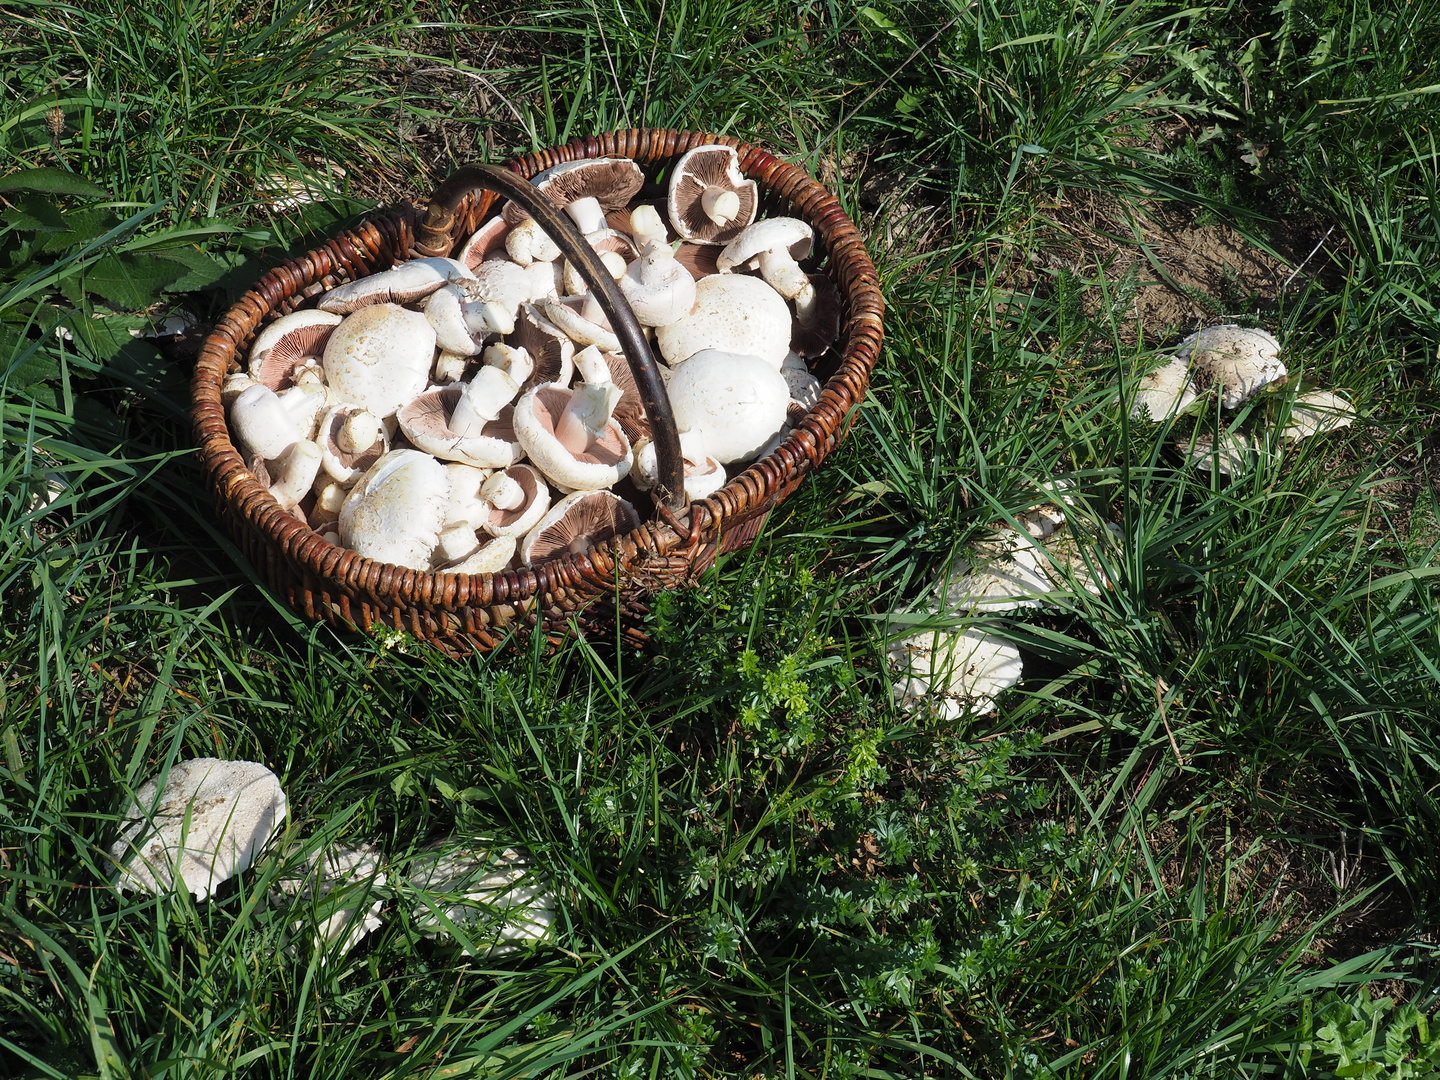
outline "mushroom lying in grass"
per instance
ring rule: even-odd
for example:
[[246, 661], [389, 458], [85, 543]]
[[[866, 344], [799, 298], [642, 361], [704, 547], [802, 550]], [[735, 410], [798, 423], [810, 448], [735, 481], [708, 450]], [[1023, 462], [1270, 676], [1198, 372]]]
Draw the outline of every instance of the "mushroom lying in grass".
[[887, 650], [892, 671], [899, 677], [892, 687], [897, 703], [910, 709], [924, 701], [930, 701], [944, 720], [957, 720], [968, 710], [978, 715], [994, 710], [996, 696], [1020, 681], [1023, 665], [1018, 649], [1006, 639], [974, 629], [953, 633], [942, 629], [917, 633], [892, 642]]
[[1170, 418], [1187, 408], [1196, 398], [1195, 386], [1191, 377], [1190, 364], [1186, 359], [1176, 357], [1160, 367], [1146, 374], [1140, 381], [1130, 413], [1132, 419], [1160, 422]]
[[525, 944], [549, 939], [555, 920], [556, 897], [547, 879], [529, 865], [528, 856], [514, 848], [501, 850], [465, 849], [449, 852], [433, 850], [417, 855], [408, 872], [408, 884], [416, 895], [411, 920], [425, 937], [451, 936], [459, 940], [467, 953], [491, 959], [515, 952]]
[[1222, 408], [1234, 410], [1259, 391], [1285, 378], [1287, 374], [1286, 365], [1279, 359], [1280, 343], [1265, 330], [1224, 324], [1205, 328], [1185, 338], [1175, 350], [1175, 360], [1187, 362], [1195, 373], [1196, 382], [1202, 389], [1212, 386], [1220, 387]]
[[1288, 423], [1282, 431], [1282, 438], [1295, 441], [1340, 430], [1351, 425], [1356, 417], [1355, 407], [1344, 397], [1332, 392], [1318, 390], [1299, 394], [1292, 405]]
[[[306, 905], [316, 909], [313, 943], [318, 950], [334, 946], [340, 956], [345, 955], [369, 933], [381, 925], [380, 912], [384, 900], [374, 898], [373, 891], [386, 885], [387, 876], [380, 868], [380, 855], [370, 844], [357, 847], [343, 846], [318, 850], [311, 855], [302, 874], [281, 878], [277, 883], [279, 892], [291, 910]], [[295, 919], [288, 926], [287, 937], [294, 939], [305, 927], [306, 919]]]
[[157, 778], [143, 783], [122, 811], [120, 837], [110, 850], [111, 859], [121, 867], [115, 888], [158, 893], [169, 890], [177, 881], [199, 901], [207, 899], [219, 885], [248, 868], [279, 827], [287, 811], [287, 802], [276, 775], [260, 763], [201, 758], [173, 764], [161, 789]]

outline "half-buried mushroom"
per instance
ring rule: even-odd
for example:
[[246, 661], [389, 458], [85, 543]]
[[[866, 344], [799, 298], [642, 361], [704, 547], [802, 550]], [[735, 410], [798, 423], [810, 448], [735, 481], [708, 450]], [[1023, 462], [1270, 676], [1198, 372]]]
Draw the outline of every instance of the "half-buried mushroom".
[[892, 643], [888, 650], [892, 670], [900, 677], [893, 687], [897, 704], [909, 710], [926, 701], [930, 701], [944, 720], [958, 720], [968, 710], [978, 715], [992, 711], [999, 693], [1017, 683], [1022, 675], [1022, 662], [1018, 649], [1005, 639], [972, 628], [962, 633], [939, 630], [922, 632]]
[[525, 537], [520, 546], [520, 557], [527, 566], [566, 554], [584, 554], [596, 546], [639, 527], [639, 516], [631, 504], [608, 490], [595, 491], [577, 491], [556, 503]]

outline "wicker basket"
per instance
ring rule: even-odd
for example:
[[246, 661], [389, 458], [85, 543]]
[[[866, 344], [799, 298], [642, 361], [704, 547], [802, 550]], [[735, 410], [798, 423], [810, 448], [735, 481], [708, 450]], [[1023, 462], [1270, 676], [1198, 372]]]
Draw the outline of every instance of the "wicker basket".
[[759, 184], [763, 214], [799, 216], [814, 228], [823, 265], [843, 296], [842, 331], [818, 373], [826, 379], [820, 399], [777, 450], [731, 479], [720, 491], [677, 515], [659, 505], [656, 519], [583, 555], [571, 555], [519, 570], [480, 575], [423, 572], [374, 561], [332, 544], [285, 512], [248, 469], [231, 440], [220, 398], [225, 375], [239, 369], [258, 328], [279, 315], [314, 304], [320, 292], [418, 255], [450, 254], [481, 224], [495, 200], [492, 192], [448, 184], [437, 191], [423, 222], [409, 205], [385, 210], [321, 246], [269, 272], [226, 314], [203, 345], [192, 382], [192, 420], [219, 515], [264, 579], [305, 617], [364, 629], [376, 624], [404, 630], [451, 653], [492, 649], [516, 622], [540, 623], [550, 636], [615, 628], [634, 641], [644, 640], [641, 621], [649, 594], [693, 581], [722, 553], [741, 549], [755, 538], [766, 517], [843, 439], [851, 409], [863, 399], [881, 347], [883, 307], [877, 277], [858, 231], [829, 191], [801, 170], [756, 147], [713, 134], [662, 129], [633, 129], [585, 138], [510, 162], [509, 169], [526, 179], [557, 163], [591, 157], [632, 157], [650, 176], [691, 148], [713, 142], [735, 146], [743, 172]]

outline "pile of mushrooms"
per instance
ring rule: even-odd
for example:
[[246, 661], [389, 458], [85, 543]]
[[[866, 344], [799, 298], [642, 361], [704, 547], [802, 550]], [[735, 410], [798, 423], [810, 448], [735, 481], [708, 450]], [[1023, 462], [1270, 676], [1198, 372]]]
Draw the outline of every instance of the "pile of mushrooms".
[[[329, 541], [381, 561], [419, 570], [486, 574], [588, 549], [639, 526], [637, 509], [659, 480], [649, 420], [617, 336], [586, 282], [529, 214], [510, 200], [465, 243], [456, 258], [419, 258], [330, 290], [312, 308], [279, 317], [261, 330], [250, 349], [248, 372], [230, 375], [223, 390], [234, 439], [252, 471], [285, 509]], [[759, 193], [728, 146], [691, 149], [673, 165], [663, 205], [638, 200], [647, 178], [629, 158], [597, 159], [560, 164], [533, 178], [535, 187], [570, 217], [614, 279], [665, 362], [661, 372], [680, 438], [686, 500], [702, 499], [717, 490], [735, 470], [772, 450], [819, 397], [820, 384], [805, 362], [825, 352], [839, 334], [839, 294], [828, 277], [800, 265], [812, 252], [814, 233], [804, 221], [782, 217], [756, 220]]]

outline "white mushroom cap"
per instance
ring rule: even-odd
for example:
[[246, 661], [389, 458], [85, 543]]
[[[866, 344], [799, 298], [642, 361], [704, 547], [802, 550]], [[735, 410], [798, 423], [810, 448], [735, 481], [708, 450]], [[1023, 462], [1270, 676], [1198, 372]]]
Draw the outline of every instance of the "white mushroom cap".
[[738, 235], [725, 247], [716, 260], [717, 269], [722, 274], [735, 269], [754, 269], [760, 264], [761, 256], [767, 252], [785, 255], [790, 263], [808, 257], [813, 245], [814, 230], [803, 220], [785, 217], [774, 217], [755, 222]]
[[[584, 450], [568, 450], [557, 433], [567, 413], [583, 404], [574, 398], [596, 384], [581, 384], [575, 392], [555, 382], [533, 387], [515, 405], [514, 424], [517, 437], [530, 461], [548, 478], [567, 491], [609, 488], [627, 475], [631, 466], [629, 442], [617, 421], [610, 419], [589, 425], [602, 431]], [[608, 405], [612, 409], [619, 396], [618, 389]], [[597, 384], [614, 390], [613, 384]]]
[[436, 334], [423, 313], [410, 311], [388, 302], [361, 309], [350, 316], [333, 333], [325, 349], [324, 366], [329, 387], [339, 400], [359, 405], [382, 419], [393, 416], [398, 409], [425, 389], [435, 353]]
[[[725, 485], [727, 477], [723, 465], [712, 456], [706, 453], [702, 438], [697, 432], [679, 432], [684, 470], [684, 484], [686, 496], [690, 501], [703, 500]], [[632, 453], [634, 464], [630, 475], [638, 491], [650, 491], [658, 481], [658, 458], [653, 441], [647, 436], [635, 442]]]
[[731, 274], [719, 274], [697, 281], [694, 309], [676, 322], [656, 328], [656, 340], [666, 361], [673, 366], [706, 349], [759, 357], [777, 370], [790, 349], [791, 315], [783, 297], [761, 279]]
[[109, 855], [123, 867], [115, 883], [119, 891], [136, 890], [157, 893], [170, 889], [176, 879], [199, 901], [205, 900], [219, 885], [247, 868], [280, 826], [288, 807], [277, 777], [261, 763], [199, 758], [171, 766], [162, 792], [156, 778], [143, 783], [123, 810], [121, 832]]
[[413, 923], [429, 938], [451, 933], [452, 926], [467, 936], [469, 949], [488, 959], [515, 952], [523, 943], [547, 940], [555, 920], [556, 897], [548, 880], [530, 867], [525, 853], [508, 848], [502, 852], [461, 850], [445, 853], [437, 849], [419, 855], [411, 865], [407, 882], [420, 896], [412, 914]]
[[435, 332], [437, 345], [444, 353], [459, 357], [468, 357], [480, 352], [481, 345], [473, 336], [462, 307], [466, 300], [466, 295], [457, 284], [447, 284], [430, 295], [424, 307], [424, 311], [427, 321]]
[[408, 304], [423, 299], [447, 283], [472, 279], [475, 275], [464, 263], [444, 257], [431, 257], [407, 261], [389, 270], [340, 285], [323, 295], [318, 305], [321, 310], [340, 313], [350, 313], [372, 305], [384, 303]]
[[1140, 381], [1130, 413], [1133, 419], [1161, 422], [1179, 413], [1196, 399], [1195, 387], [1190, 375], [1190, 366], [1187, 360], [1178, 357], [1145, 375]]
[[790, 391], [779, 370], [759, 357], [736, 355], [711, 349], [698, 352], [673, 370], [667, 389], [677, 429], [699, 433], [708, 452], [723, 464], [747, 459], [761, 449], [785, 424]]
[[403, 449], [387, 452], [355, 485], [339, 513], [339, 531], [342, 543], [364, 557], [417, 570], [429, 570], [430, 558], [445, 522], [449, 480], [444, 466], [433, 457], [418, 450]]
[[1282, 437], [1288, 440], [1298, 440], [1339, 430], [1352, 424], [1356, 416], [1355, 408], [1347, 399], [1338, 394], [1326, 391], [1316, 390], [1298, 395], [1292, 406], [1288, 423], [1282, 431]]
[[444, 568], [446, 572], [460, 574], [484, 574], [501, 572], [509, 565], [516, 553], [518, 546], [518, 536], [498, 536], [490, 539], [465, 559]]
[[1217, 385], [1221, 388], [1223, 409], [1234, 409], [1265, 387], [1286, 377], [1288, 371], [1279, 358], [1280, 344], [1274, 337], [1264, 330], [1225, 324], [1205, 328], [1185, 338], [1175, 350], [1176, 359], [1187, 361], [1196, 372], [1196, 381], [1203, 386]]
[[901, 677], [893, 686], [897, 704], [910, 709], [926, 698], [933, 701], [942, 717], [948, 720], [958, 719], [968, 708], [978, 715], [995, 709], [995, 696], [1019, 682], [1022, 672], [1022, 662], [1018, 649], [1006, 639], [971, 629], [959, 634], [943, 630], [922, 632], [892, 643], [888, 649], [891, 666]]
[[268, 460], [280, 459], [300, 438], [306, 437], [298, 421], [285, 406], [278, 395], [262, 384], [256, 383], [238, 395], [231, 407], [231, 424], [236, 440], [242, 450]]
[[278, 392], [290, 383], [294, 369], [307, 358], [320, 358], [331, 332], [342, 320], [342, 315], [314, 309], [303, 309], [280, 317], [263, 328], [257, 335], [251, 346], [249, 372], [253, 379]]
[[[292, 908], [306, 903], [332, 912], [316, 920], [313, 945], [319, 949], [339, 940], [338, 953], [343, 956], [368, 934], [382, 924], [379, 915], [384, 900], [374, 898], [371, 890], [385, 886], [388, 877], [380, 868], [380, 854], [371, 844], [356, 847], [342, 846], [318, 850], [310, 856], [303, 874], [281, 878], [276, 882], [281, 894], [287, 897]], [[291, 921], [287, 936], [293, 938], [305, 927], [305, 919]]]

